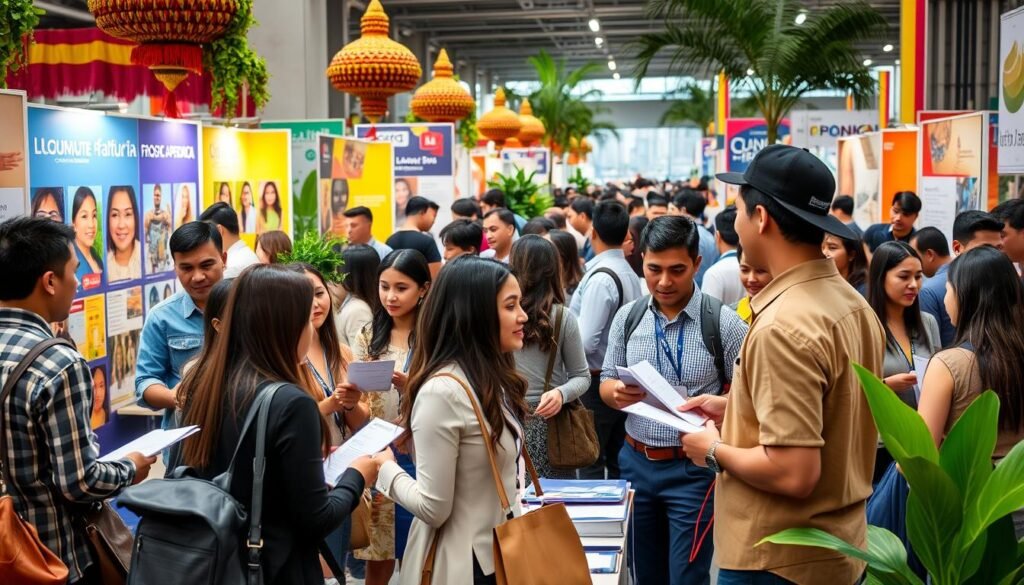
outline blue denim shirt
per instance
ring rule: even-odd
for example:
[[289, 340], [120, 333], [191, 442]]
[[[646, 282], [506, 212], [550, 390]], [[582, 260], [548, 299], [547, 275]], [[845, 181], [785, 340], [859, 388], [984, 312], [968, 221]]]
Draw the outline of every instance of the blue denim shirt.
[[[143, 399], [144, 391], [153, 384], [160, 384], [172, 389], [180, 382], [182, 368], [199, 350], [203, 341], [203, 315], [187, 292], [179, 291], [150, 310], [144, 325], [138, 353], [135, 383], [135, 394], [137, 405], [157, 411]], [[163, 415], [162, 429], [174, 426], [174, 413], [172, 409], [166, 409]]]
[[947, 347], [953, 343], [956, 333], [956, 329], [952, 324], [944, 303], [949, 264], [945, 264], [938, 269], [933, 277], [926, 279], [920, 290], [919, 298], [921, 310], [930, 314], [938, 321], [940, 333], [941, 347]]

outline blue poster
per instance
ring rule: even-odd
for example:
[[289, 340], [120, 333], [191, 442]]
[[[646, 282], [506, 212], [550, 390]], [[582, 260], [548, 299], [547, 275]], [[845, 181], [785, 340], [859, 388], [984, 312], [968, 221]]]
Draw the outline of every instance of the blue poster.
[[[731, 172], [744, 172], [757, 153], [768, 144], [767, 127], [763, 119], [753, 118], [749, 119], [728, 119], [726, 127], [727, 170]], [[777, 143], [790, 144], [790, 123], [788, 119], [784, 119], [778, 127]]]

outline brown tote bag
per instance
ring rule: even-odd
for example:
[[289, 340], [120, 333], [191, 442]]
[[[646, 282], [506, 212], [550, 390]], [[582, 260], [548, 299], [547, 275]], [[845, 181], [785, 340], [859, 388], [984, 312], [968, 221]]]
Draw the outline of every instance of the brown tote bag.
[[62, 560], [42, 543], [34, 526], [20, 517], [14, 508], [13, 497], [7, 492], [7, 484], [11, 482], [9, 474], [10, 464], [7, 458], [7, 444], [8, 430], [4, 428], [5, 410], [3, 406], [17, 382], [36, 358], [48, 348], [58, 344], [68, 344], [63, 339], [55, 338], [40, 342], [23, 358], [8, 377], [0, 394], [0, 583], [29, 583], [41, 585], [63, 585], [67, 581], [69, 570]]
[[[548, 460], [551, 467], [563, 469], [577, 469], [589, 466], [597, 461], [599, 454], [599, 445], [594, 420], [593, 412], [587, 409], [578, 398], [564, 405], [557, 415], [546, 421], [547, 425]], [[551, 381], [555, 359], [559, 351], [558, 344], [565, 308], [559, 307], [554, 332], [555, 345], [549, 357], [543, 392], [551, 390]]]
[[[506, 514], [507, 521], [495, 527], [493, 531], [493, 550], [496, 581], [498, 585], [589, 585], [592, 581], [582, 544], [563, 503], [550, 504], [515, 518], [497, 466], [497, 460], [484, 419], [473, 392], [461, 379], [449, 374], [438, 374], [456, 380], [466, 392], [482, 431], [493, 477], [502, 509]], [[421, 572], [421, 585], [431, 585], [440, 529], [434, 535]], [[527, 451], [524, 447], [521, 452], [538, 496], [543, 495], [538, 476]], [[537, 559], [558, 559], [556, 563], [537, 563]]]

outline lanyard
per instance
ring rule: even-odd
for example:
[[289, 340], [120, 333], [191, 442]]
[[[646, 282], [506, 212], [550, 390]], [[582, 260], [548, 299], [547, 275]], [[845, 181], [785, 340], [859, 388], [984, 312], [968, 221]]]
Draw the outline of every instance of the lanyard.
[[661, 370], [661, 354], [664, 353], [676, 375], [677, 382], [682, 382], [682, 361], [684, 338], [683, 324], [680, 320], [680, 330], [677, 337], [675, 361], [673, 359], [671, 349], [667, 340], [666, 331], [661, 327], [659, 315], [654, 314], [655, 327], [655, 331], [657, 342], [661, 351], [656, 352], [658, 363], [658, 369]]
[[328, 381], [325, 381], [309, 359], [307, 357], [306, 364], [312, 372], [317, 381], [321, 386], [326, 396], [330, 396], [333, 394], [334, 386], [334, 378], [329, 365], [325, 358], [325, 364], [327, 371]]
[[910, 372], [915, 372], [914, 353], [914, 349], [915, 337], [912, 336], [910, 339], [910, 353], [909, 358], [897, 340], [896, 344], [899, 349], [902, 356], [907, 363]]
[[407, 374], [408, 373], [411, 362], [413, 352], [413, 348], [411, 346], [408, 351], [404, 366], [402, 372]]

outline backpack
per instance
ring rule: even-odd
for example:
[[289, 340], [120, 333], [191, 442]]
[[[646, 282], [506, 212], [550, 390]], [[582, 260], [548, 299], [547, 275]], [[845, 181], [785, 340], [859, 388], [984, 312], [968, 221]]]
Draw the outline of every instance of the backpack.
[[[702, 294], [700, 313], [701, 333], [704, 346], [712, 357], [722, 389], [722, 393], [728, 392], [732, 380], [726, 376], [724, 353], [720, 331], [720, 316], [723, 303], [719, 300], [706, 294]], [[628, 341], [640, 323], [649, 305], [650, 295], [645, 295], [634, 303], [627, 315], [624, 325], [624, 335], [623, 339], [624, 351], [628, 346]]]
[[[227, 471], [210, 480], [201, 479], [192, 468], [182, 466], [171, 471], [165, 479], [156, 479], [127, 488], [118, 499], [118, 504], [140, 516], [127, 585], [167, 585], [185, 583], [192, 585], [260, 585], [263, 581], [260, 557], [263, 544], [261, 536], [261, 519], [263, 499], [263, 478], [266, 462], [265, 453], [268, 412], [273, 396], [285, 383], [273, 383], [257, 394], [246, 416], [233, 457]], [[249, 511], [230, 494], [230, 486], [239, 448], [257, 416], [252, 501]], [[247, 524], [246, 550], [241, 547], [239, 534]]]

